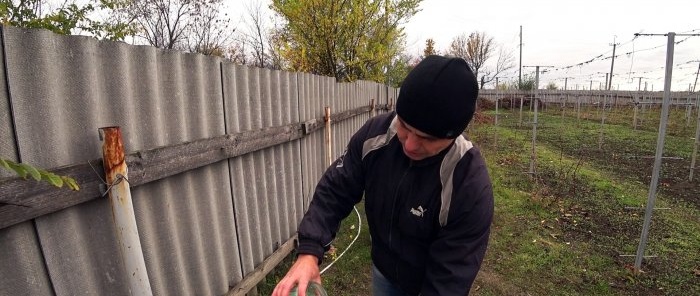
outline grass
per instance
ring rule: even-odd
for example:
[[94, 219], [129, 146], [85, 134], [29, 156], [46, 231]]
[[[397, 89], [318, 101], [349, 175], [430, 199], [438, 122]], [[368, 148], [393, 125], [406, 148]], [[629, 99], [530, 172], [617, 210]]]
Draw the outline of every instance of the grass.
[[[362, 203], [356, 206], [359, 216], [353, 211], [341, 224], [336, 239], [332, 244], [333, 250], [325, 254], [324, 261], [320, 267], [321, 271], [331, 263], [333, 265], [322, 275], [323, 285], [329, 295], [371, 295], [371, 253], [369, 230], [364, 211], [364, 207]], [[275, 285], [280, 281], [293, 262], [294, 255], [290, 255], [278, 266], [275, 271], [268, 275], [264, 281], [259, 284], [258, 290], [261, 295], [270, 295], [274, 289]], [[361, 229], [359, 237], [349, 249], [347, 248], [357, 235], [360, 224], [361, 219]], [[338, 258], [344, 250], [348, 250], [339, 258]]]
[[[485, 155], [494, 187], [496, 206], [491, 238], [484, 264], [472, 289], [472, 295], [700, 295], [700, 204], [677, 193], [698, 190], [698, 182], [685, 184], [684, 190], [674, 190], [675, 179], [666, 180], [668, 187], [661, 184], [655, 207], [672, 209], [654, 211], [645, 254], [658, 256], [643, 260], [642, 273], [634, 273], [634, 257], [623, 257], [619, 255], [635, 254], [639, 243], [644, 210], [629, 210], [625, 207], [644, 207], [648, 196], [649, 182], [646, 178], [649, 162], [627, 157], [631, 154], [654, 154], [656, 131], [651, 123], [652, 113], [647, 110], [646, 124], [636, 130], [632, 128], [628, 110], [616, 110], [608, 115], [604, 129], [603, 150], [598, 149], [598, 137], [601, 125], [599, 119], [576, 119], [575, 113], [569, 111], [562, 119], [560, 110], [549, 110], [541, 114], [537, 141], [536, 176], [528, 175], [532, 138], [529, 127], [517, 128], [518, 113], [501, 115], [498, 128], [488, 121], [471, 127], [470, 138], [480, 147]], [[370, 242], [365, 222], [362, 233], [353, 247], [322, 276], [330, 295], [370, 295]], [[685, 128], [685, 114], [674, 117], [673, 112], [664, 155], [687, 158], [692, 155], [692, 141], [687, 138], [695, 130]], [[356, 233], [357, 217], [352, 213], [343, 223], [335, 245], [339, 254]], [[261, 294], [268, 295], [289, 267], [289, 258], [258, 287]], [[666, 167], [661, 176], [672, 172], [675, 167]]]

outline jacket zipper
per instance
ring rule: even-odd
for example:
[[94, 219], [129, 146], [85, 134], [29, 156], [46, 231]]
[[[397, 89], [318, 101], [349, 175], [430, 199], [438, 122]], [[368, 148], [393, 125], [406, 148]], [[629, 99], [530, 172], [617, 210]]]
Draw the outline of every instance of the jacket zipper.
[[[389, 234], [389, 249], [392, 250], [392, 241], [393, 225], [395, 214], [396, 205], [399, 191], [403, 182], [403, 181], [408, 174], [413, 165], [413, 161], [409, 159], [409, 165], [408, 167], [401, 177], [397, 185], [393, 199], [390, 223]], [[399, 265], [395, 264], [395, 279], [399, 280], [398, 266]]]

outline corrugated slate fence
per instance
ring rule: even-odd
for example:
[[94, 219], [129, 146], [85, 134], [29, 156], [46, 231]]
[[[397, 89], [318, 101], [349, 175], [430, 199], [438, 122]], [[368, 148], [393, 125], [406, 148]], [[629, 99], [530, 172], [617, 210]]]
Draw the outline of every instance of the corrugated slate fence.
[[[111, 211], [102, 182], [101, 145], [97, 130], [101, 127], [120, 126], [123, 134], [136, 219], [151, 286], [155, 295], [223, 295], [269, 269], [263, 262], [288, 251], [313, 189], [327, 164], [324, 125], [324, 107], [331, 107], [333, 159], [341, 154], [350, 136], [374, 113], [392, 109], [397, 90], [371, 82], [338, 83], [332, 78], [240, 66], [218, 58], [96, 40], [88, 37], [56, 35], [47, 31], [6, 27], [2, 28], [0, 95], [0, 157], [58, 170], [77, 179], [82, 189], [74, 192], [31, 181], [8, 178], [0, 179], [0, 295], [129, 295], [129, 290], [115, 235]], [[0, 177], [12, 176], [4, 171]]]

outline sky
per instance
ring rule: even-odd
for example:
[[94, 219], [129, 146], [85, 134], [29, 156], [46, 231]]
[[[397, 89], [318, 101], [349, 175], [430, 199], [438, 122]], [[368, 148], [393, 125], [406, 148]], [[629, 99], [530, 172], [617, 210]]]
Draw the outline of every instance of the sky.
[[[612, 44], [616, 43], [612, 83], [612, 89], [629, 90], [644, 89], [658, 91], [663, 90], [668, 38], [662, 35], [672, 32], [676, 33], [674, 50], [672, 91], [687, 91], [695, 82], [700, 62], [700, 0], [585, 0], [491, 0], [479, 1], [457, 0], [423, 0], [419, 6], [420, 11], [404, 24], [407, 52], [416, 56], [421, 55], [427, 38], [435, 39], [437, 51], [446, 51], [454, 37], [476, 31], [485, 33], [512, 55], [514, 68], [498, 77], [500, 81], [518, 81], [520, 30], [522, 25], [522, 75], [534, 75], [535, 66], [540, 66], [540, 89], [553, 82], [562, 90], [566, 81], [567, 89], [597, 89], [603, 85], [606, 73], [611, 71]], [[266, 10], [271, 0], [228, 0], [230, 10], [240, 12], [230, 14], [234, 19], [245, 10], [241, 7], [259, 5]], [[496, 51], [486, 67], [493, 67], [498, 57]], [[659, 35], [635, 37], [635, 33]], [[679, 34], [696, 34], [699, 36], [683, 36]], [[700, 91], [700, 84], [695, 90]]]

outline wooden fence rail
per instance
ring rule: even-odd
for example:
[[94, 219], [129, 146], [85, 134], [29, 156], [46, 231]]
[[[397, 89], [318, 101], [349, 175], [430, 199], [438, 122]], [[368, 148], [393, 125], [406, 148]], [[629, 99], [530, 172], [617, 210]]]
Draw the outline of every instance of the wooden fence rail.
[[[235, 133], [168, 146], [131, 153], [125, 158], [130, 169], [128, 183], [133, 187], [145, 184], [220, 161], [299, 139], [323, 127], [324, 118], [318, 118], [310, 121]], [[21, 178], [11, 178], [0, 182], [0, 190], [3, 194], [0, 198], [0, 229], [1, 229], [82, 203], [102, 197], [107, 188], [104, 182], [104, 170], [100, 158], [81, 164], [77, 164], [52, 170], [56, 174], [74, 177], [82, 189], [78, 191], [69, 191], [31, 180], [25, 180]], [[359, 115], [372, 112], [372, 106], [365, 106], [330, 115], [332, 122], [341, 122]], [[380, 105], [375, 108], [386, 110], [391, 106]]]

